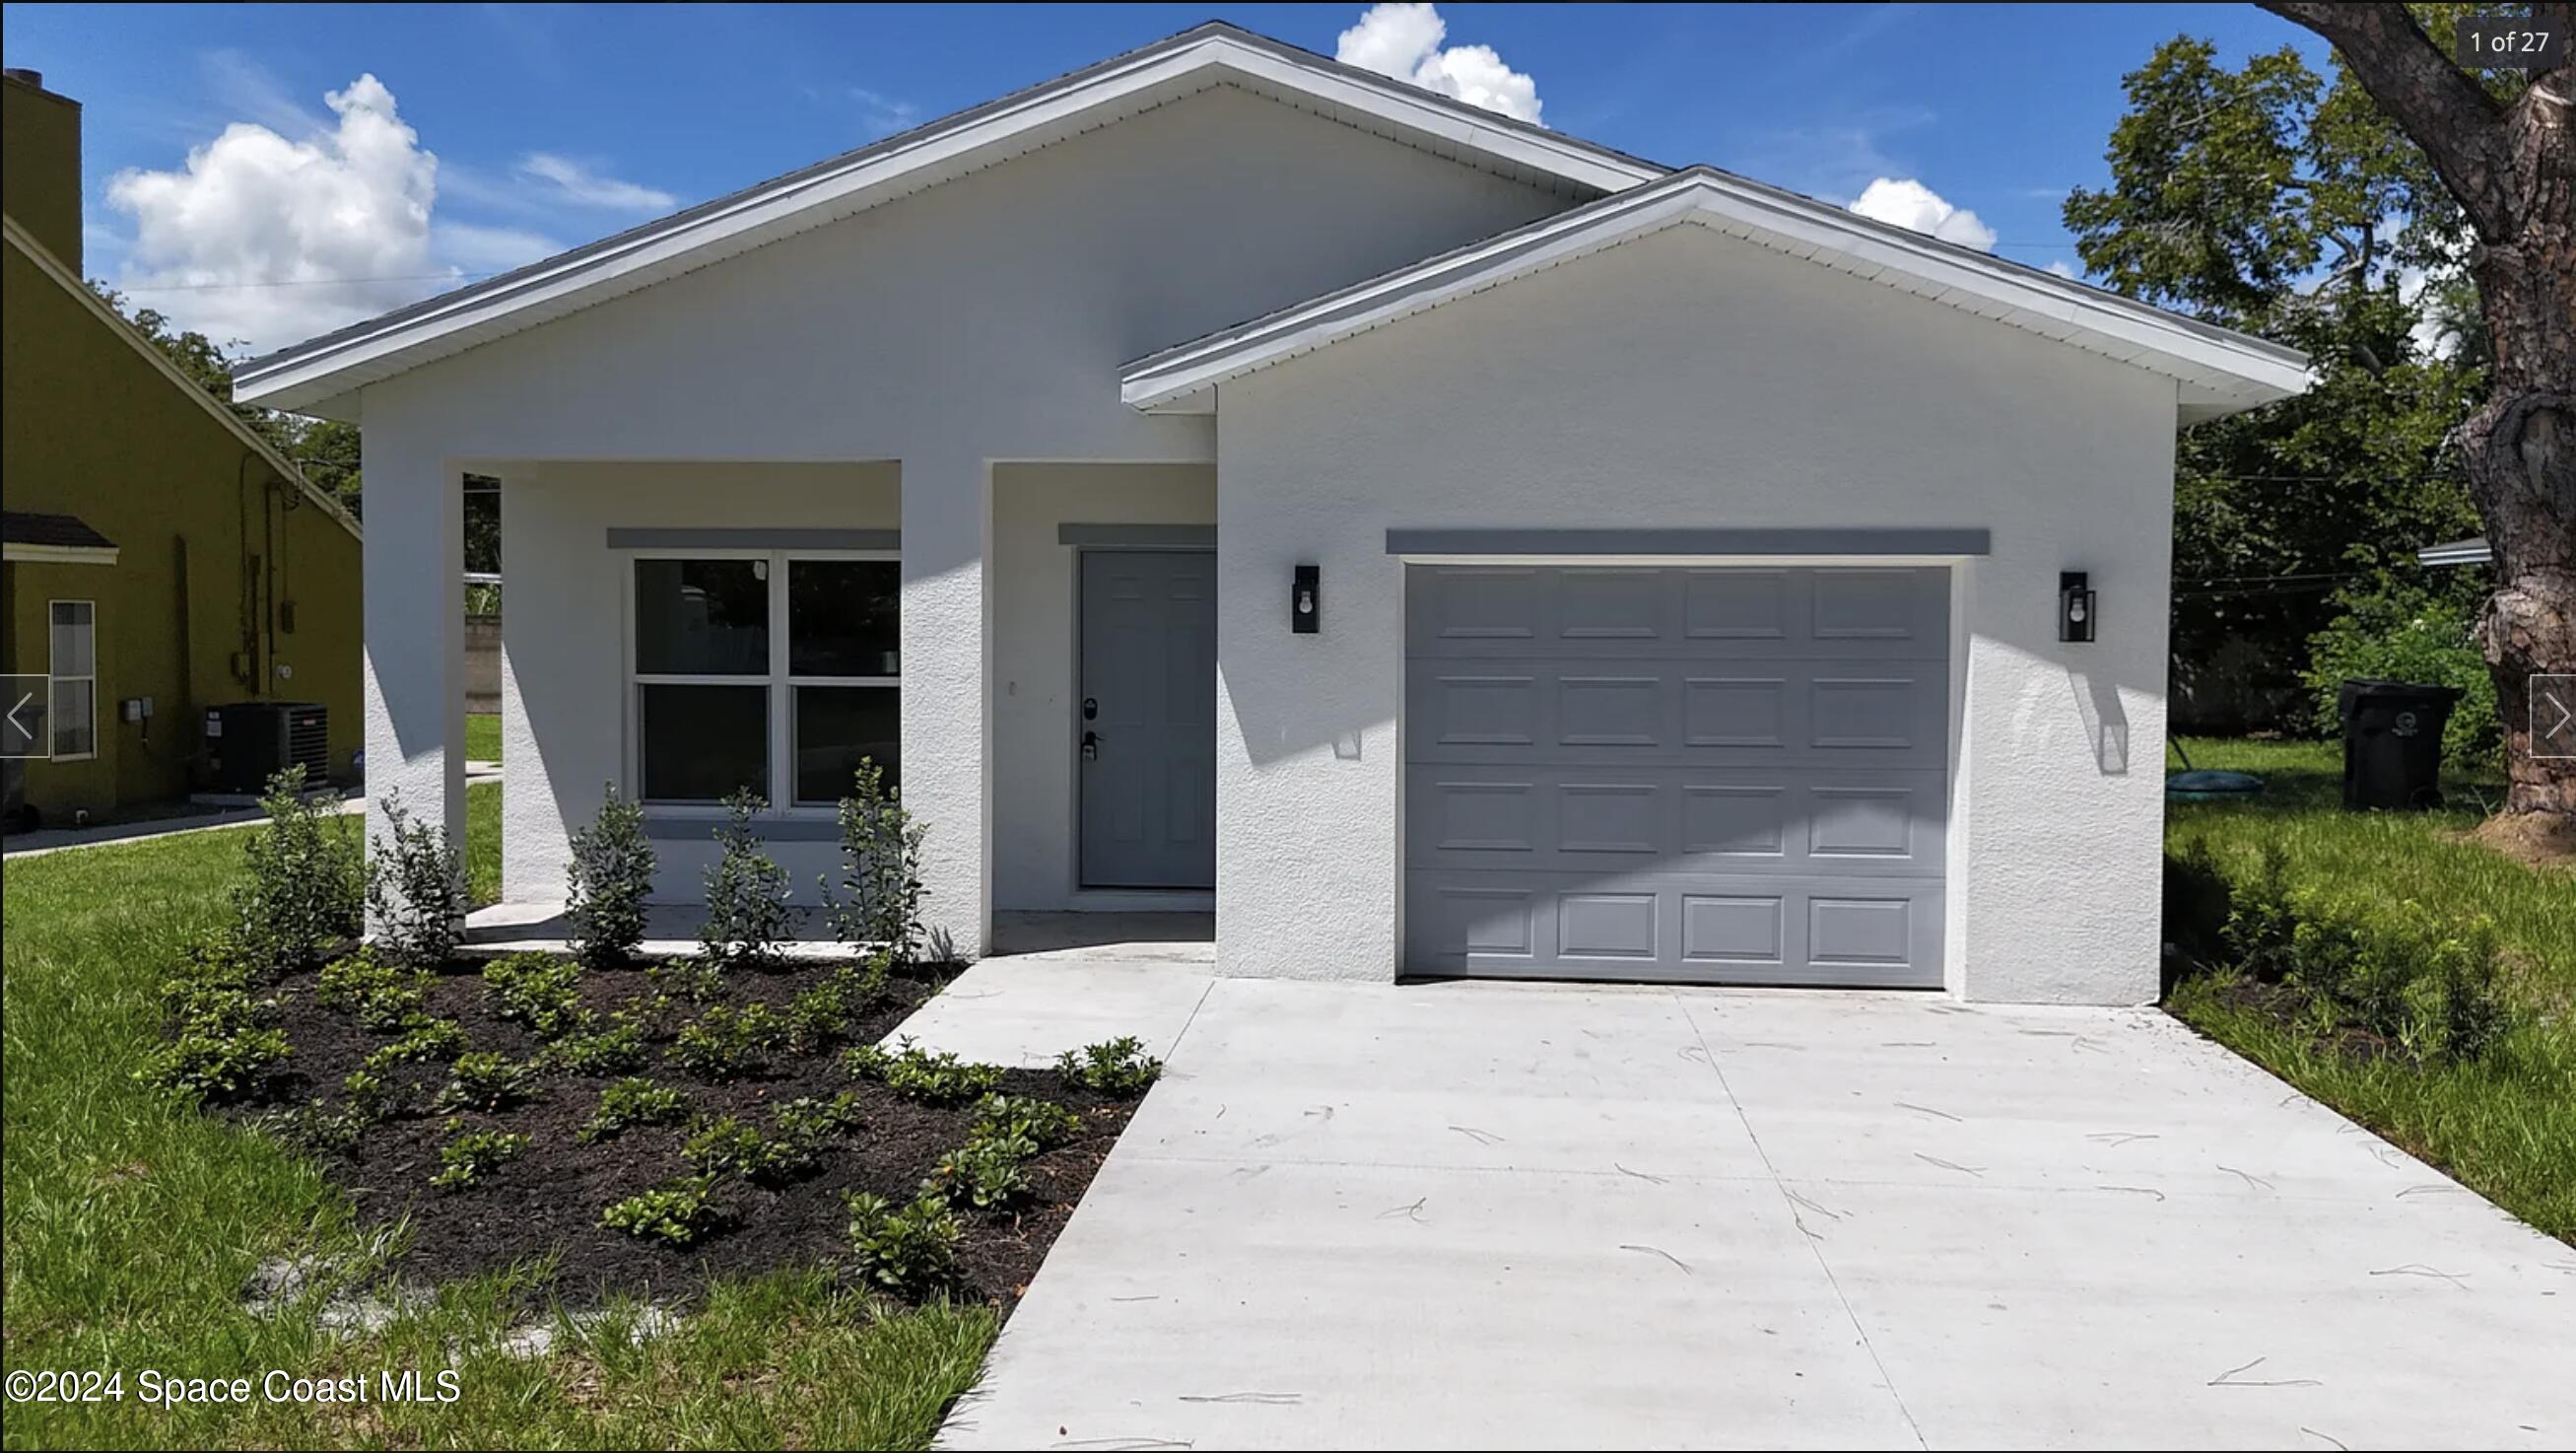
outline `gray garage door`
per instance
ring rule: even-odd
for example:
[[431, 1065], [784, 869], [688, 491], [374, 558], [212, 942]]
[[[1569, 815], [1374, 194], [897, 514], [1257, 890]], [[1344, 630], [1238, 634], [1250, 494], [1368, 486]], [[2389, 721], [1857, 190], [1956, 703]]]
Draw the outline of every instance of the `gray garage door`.
[[1948, 591], [1943, 568], [1408, 566], [1407, 575], [1405, 964], [1410, 973], [1861, 986], [1939, 986], [1945, 805]]

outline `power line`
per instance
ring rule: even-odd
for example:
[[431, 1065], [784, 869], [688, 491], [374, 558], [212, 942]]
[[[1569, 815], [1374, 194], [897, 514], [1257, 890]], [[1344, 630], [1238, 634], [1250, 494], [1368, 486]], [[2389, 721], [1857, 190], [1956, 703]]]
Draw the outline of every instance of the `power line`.
[[500, 275], [500, 272], [446, 273], [430, 275], [321, 279], [293, 279], [219, 283], [120, 286], [115, 291], [130, 294], [188, 291], [215, 291], [291, 287], [345, 286], [376, 284], [477, 281]]

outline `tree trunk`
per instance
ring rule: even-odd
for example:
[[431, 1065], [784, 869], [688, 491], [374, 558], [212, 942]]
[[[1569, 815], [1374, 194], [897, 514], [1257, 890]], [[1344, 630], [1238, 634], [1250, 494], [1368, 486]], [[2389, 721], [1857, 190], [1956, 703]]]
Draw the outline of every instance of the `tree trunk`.
[[[2470, 493], [2486, 526], [2498, 587], [2487, 603], [2478, 633], [2497, 688], [2506, 752], [2508, 817], [2522, 816], [2537, 840], [2576, 846], [2576, 761], [2567, 732], [2549, 735], [2562, 707], [2576, 711], [2576, 677], [2545, 690], [2536, 675], [2576, 673], [2576, 117], [2576, 68], [2565, 64], [2531, 77], [2529, 88], [2509, 106], [2498, 102], [2421, 29], [2405, 5], [2259, 2], [2330, 40], [2373, 98], [2422, 150], [2459, 204], [2473, 233], [2470, 267], [2495, 352], [2487, 402], [2466, 421], [2460, 435]], [[2535, 4], [2534, 18], [2564, 33], [2576, 19], [2576, 5]]]

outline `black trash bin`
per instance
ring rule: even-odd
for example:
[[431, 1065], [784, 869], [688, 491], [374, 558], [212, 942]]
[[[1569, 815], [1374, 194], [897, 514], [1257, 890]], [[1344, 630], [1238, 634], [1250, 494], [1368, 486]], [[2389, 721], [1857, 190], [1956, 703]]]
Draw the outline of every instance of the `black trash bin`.
[[2379, 680], [2347, 679], [2337, 693], [2344, 745], [2343, 798], [2348, 810], [2392, 809], [2419, 810], [2440, 807], [2439, 775], [2444, 729], [2454, 705], [2464, 694], [2460, 689], [2440, 685]]

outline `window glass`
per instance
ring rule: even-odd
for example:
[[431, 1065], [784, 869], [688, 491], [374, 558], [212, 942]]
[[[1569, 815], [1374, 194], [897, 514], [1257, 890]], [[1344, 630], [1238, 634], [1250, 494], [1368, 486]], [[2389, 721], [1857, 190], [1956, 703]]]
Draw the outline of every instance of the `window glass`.
[[769, 671], [769, 562], [758, 559], [645, 559], [636, 561], [636, 671], [645, 675], [767, 675]]
[[795, 800], [804, 804], [833, 804], [850, 791], [860, 760], [872, 759], [883, 772], [887, 788], [899, 786], [899, 690], [889, 687], [833, 687], [795, 686]]
[[744, 788], [768, 797], [768, 686], [764, 685], [643, 685], [638, 687], [638, 728], [643, 800], [672, 803], [712, 803]]
[[790, 674], [801, 677], [870, 677], [899, 675], [898, 632], [899, 566], [892, 561], [797, 560], [789, 563]]
[[96, 751], [95, 728], [95, 682], [85, 678], [77, 680], [55, 680], [52, 684], [49, 716], [52, 755], [57, 758], [91, 757]]
[[94, 604], [88, 601], [56, 601], [51, 608], [51, 675], [83, 677], [94, 675]]

